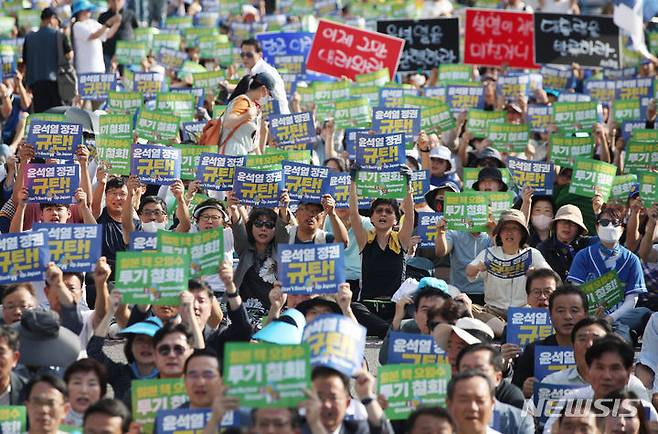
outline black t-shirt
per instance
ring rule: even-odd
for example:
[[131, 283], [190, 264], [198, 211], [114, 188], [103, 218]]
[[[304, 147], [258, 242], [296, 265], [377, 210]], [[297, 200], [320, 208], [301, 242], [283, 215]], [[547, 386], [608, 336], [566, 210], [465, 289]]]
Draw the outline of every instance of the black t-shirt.
[[525, 346], [523, 353], [516, 359], [514, 366], [514, 372], [512, 380], [512, 384], [516, 385], [519, 389], [523, 390], [523, 384], [527, 378], [534, 377], [535, 351], [535, 345], [554, 346], [558, 346], [556, 335], [553, 334], [539, 341], [536, 341]]
[[117, 221], [110, 217], [107, 211], [105, 207], [97, 220], [97, 223], [102, 225], [103, 231], [103, 236], [102, 255], [106, 257], [108, 263], [114, 272], [114, 269], [116, 258], [116, 252], [126, 250], [126, 246], [123, 240], [122, 226], [121, 222]]
[[[106, 40], [103, 44], [103, 51], [105, 55], [113, 56], [115, 54], [116, 46], [116, 42], [119, 40], [129, 40], [133, 39], [133, 29], [138, 28], [138, 23], [134, 11], [125, 8], [118, 12], [122, 15], [121, 24], [118, 31], [113, 37]], [[98, 22], [103, 25], [116, 13], [109, 9], [98, 17]]]

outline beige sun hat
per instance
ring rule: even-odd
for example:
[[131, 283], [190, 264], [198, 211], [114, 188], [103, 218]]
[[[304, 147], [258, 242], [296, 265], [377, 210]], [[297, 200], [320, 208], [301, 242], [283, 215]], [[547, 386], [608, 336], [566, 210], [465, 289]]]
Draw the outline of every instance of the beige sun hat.
[[562, 220], [571, 222], [577, 225], [584, 230], [583, 234], [587, 234], [588, 232], [587, 228], [584, 223], [582, 214], [579, 208], [571, 204], [567, 204], [559, 208], [552, 221], [550, 225], [554, 225], [557, 221]]

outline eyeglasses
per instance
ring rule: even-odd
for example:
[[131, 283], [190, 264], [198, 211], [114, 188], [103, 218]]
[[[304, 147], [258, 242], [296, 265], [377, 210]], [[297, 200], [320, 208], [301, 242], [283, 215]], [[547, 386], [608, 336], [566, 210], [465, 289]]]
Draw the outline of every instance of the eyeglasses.
[[213, 380], [219, 376], [219, 374], [215, 372], [211, 371], [205, 371], [201, 372], [191, 371], [193, 372], [186, 373], [185, 376], [187, 378], [195, 381], [200, 379], [209, 380]]
[[142, 213], [144, 216], [151, 217], [153, 216], [158, 217], [166, 215], [167, 214], [163, 211], [159, 210], [142, 210]]
[[26, 304], [24, 304], [16, 305], [12, 304], [5, 304], [4, 306], [4, 310], [14, 310], [18, 309], [22, 311], [29, 309], [30, 309], [34, 306]]
[[610, 219], [604, 218], [597, 221], [600, 226], [608, 226], [611, 224], [614, 226], [621, 226], [622, 222], [620, 220], [616, 219]]
[[550, 296], [554, 291], [555, 290], [547, 288], [541, 289], [537, 288], [539, 289], [533, 289], [530, 291], [531, 295], [536, 296], [534, 297], [544, 296], [545, 298], [549, 298]]
[[156, 349], [159, 354], [163, 356], [167, 356], [173, 351], [176, 356], [180, 356], [184, 354], [186, 350], [186, 348], [181, 345], [172, 345], [174, 346], [166, 345], [161, 345]]
[[214, 222], [223, 220], [222, 216], [210, 215], [202, 215], [204, 216], [199, 216], [198, 220], [200, 221], [207, 222]]
[[269, 221], [255, 221], [253, 222], [253, 226], [257, 228], [261, 228], [264, 227], [268, 229], [272, 229], [275, 227], [275, 223], [271, 221], [267, 220]]
[[254, 53], [252, 52], [241, 52], [240, 55], [241, 58], [245, 58], [253, 59], [254, 57]]

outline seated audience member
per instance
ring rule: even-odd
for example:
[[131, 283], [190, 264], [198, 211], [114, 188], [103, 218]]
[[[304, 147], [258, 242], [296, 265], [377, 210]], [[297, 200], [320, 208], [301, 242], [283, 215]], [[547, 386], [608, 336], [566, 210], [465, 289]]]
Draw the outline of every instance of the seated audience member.
[[68, 367], [63, 378], [67, 386], [70, 408], [63, 422], [69, 426], [82, 427], [84, 414], [89, 407], [105, 396], [108, 382], [107, 372], [104, 366], [94, 359], [85, 358], [77, 361]]
[[[557, 425], [550, 434], [572, 434], [576, 433], [599, 434], [599, 430], [597, 424], [597, 418], [595, 413], [583, 409], [579, 405], [577, 401], [567, 401], [564, 408], [560, 413], [556, 425]], [[569, 411], [568, 408], [573, 408], [573, 411]]]
[[560, 277], [563, 281], [567, 278], [568, 272], [576, 253], [590, 245], [593, 241], [594, 237], [590, 237], [586, 236], [587, 232], [580, 209], [573, 205], [562, 205], [558, 210], [551, 223], [551, 236], [537, 245], [537, 249], [541, 252], [545, 260], [550, 266]]
[[549, 305], [549, 298], [556, 288], [562, 285], [562, 281], [554, 270], [546, 268], [540, 268], [529, 271], [526, 277], [527, 306], [533, 308], [543, 308], [548, 309]]
[[578, 284], [582, 284], [600, 277], [613, 270], [617, 273], [618, 278], [624, 285], [624, 297], [623, 301], [607, 309], [599, 308], [597, 314], [613, 325], [614, 330], [625, 339], [631, 341], [630, 329], [634, 331], [640, 336], [643, 331], [643, 319], [650, 311], [645, 307], [636, 307], [639, 294], [647, 292], [643, 271], [640, 260], [637, 256], [620, 244], [619, 240], [623, 232], [623, 217], [619, 209], [604, 205], [597, 218], [596, 225], [599, 242], [593, 244], [577, 253], [570, 268], [567, 280]]
[[436, 324], [431, 333], [435, 340], [438, 347], [442, 349], [446, 352], [448, 361], [451, 366], [453, 374], [458, 372], [457, 360], [459, 352], [464, 348], [470, 345], [482, 343], [491, 343], [494, 338], [493, 332], [489, 326], [477, 319], [468, 317], [458, 319], [455, 325], [442, 323]]
[[7, 286], [3, 292], [1, 301], [2, 307], [2, 323], [8, 325], [19, 322], [24, 311], [37, 307], [36, 293], [33, 286], [29, 283], [20, 283]]
[[479, 279], [484, 279], [485, 306], [481, 312], [475, 312], [475, 316], [483, 321], [493, 329], [496, 336], [501, 336], [506, 322], [508, 308], [525, 306], [527, 302], [526, 283], [526, 273], [515, 277], [501, 276], [493, 273], [485, 264], [488, 256], [490, 255], [501, 260], [507, 260], [515, 258], [526, 253], [530, 254], [530, 261], [528, 267], [536, 269], [543, 268], [550, 268], [539, 251], [527, 245], [529, 235], [525, 217], [521, 211], [512, 209], [512, 210], [503, 211], [494, 232], [496, 246], [488, 248], [480, 252], [477, 256], [466, 268], [467, 277], [472, 281]]
[[655, 371], [658, 369], [658, 353], [656, 350], [658, 347], [658, 313], [653, 313], [649, 320], [644, 331], [642, 344], [638, 360], [635, 369], [635, 374], [641, 380], [645, 387], [652, 395], [652, 401], [658, 405], [658, 378]]
[[[533, 392], [534, 379], [535, 345], [562, 346], [572, 347], [571, 333], [576, 323], [587, 316], [588, 304], [585, 294], [576, 286], [569, 284], [565, 284], [556, 289], [549, 298], [549, 310], [552, 324], [555, 330], [555, 334], [525, 346], [523, 353], [514, 360], [514, 371], [512, 382], [523, 391], [525, 397], [529, 398]], [[519, 354], [518, 349], [504, 356], [513, 359]]]
[[38, 374], [26, 387], [26, 400], [25, 402], [29, 427], [28, 434], [61, 434], [60, 427], [64, 422], [65, 417], [70, 408], [66, 386], [63, 380], [51, 374]]
[[454, 375], [448, 384], [446, 403], [448, 411], [452, 416], [457, 427], [456, 434], [490, 434], [499, 432], [490, 428], [494, 413], [495, 397], [494, 386], [489, 377], [479, 371], [469, 371]]
[[184, 373], [184, 382], [189, 401], [177, 408], [210, 408], [222, 382], [221, 371], [221, 367], [216, 353], [210, 349], [196, 349], [188, 358], [185, 362]]
[[159, 373], [158, 378], [182, 378], [184, 373], [184, 363], [194, 350], [192, 333], [182, 324], [175, 325], [168, 323], [158, 330], [153, 337], [153, 344], [155, 351], [155, 366]]
[[645, 408], [640, 403], [636, 394], [631, 391], [619, 391], [608, 394], [601, 403], [607, 416], [603, 417], [599, 417], [598, 423], [601, 434], [614, 434], [618, 433], [639, 434], [649, 434], [652, 430], [646, 416]]
[[106, 398], [99, 401], [89, 407], [85, 412], [83, 419], [83, 434], [124, 434], [128, 433], [132, 418], [130, 412], [123, 402], [115, 399]]

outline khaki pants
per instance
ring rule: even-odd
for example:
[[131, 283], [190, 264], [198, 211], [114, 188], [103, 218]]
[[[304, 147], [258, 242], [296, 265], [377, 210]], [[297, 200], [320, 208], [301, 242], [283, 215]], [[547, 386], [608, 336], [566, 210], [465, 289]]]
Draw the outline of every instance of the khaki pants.
[[488, 305], [482, 306], [475, 304], [472, 307], [473, 315], [475, 318], [480, 320], [491, 327], [496, 337], [501, 337], [506, 324], [507, 310], [498, 308]]

